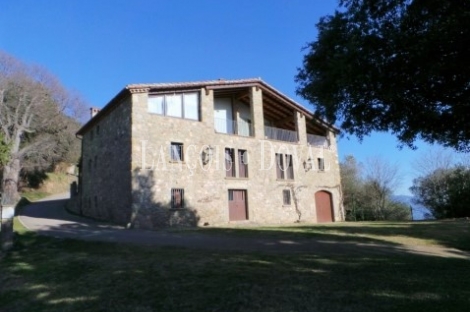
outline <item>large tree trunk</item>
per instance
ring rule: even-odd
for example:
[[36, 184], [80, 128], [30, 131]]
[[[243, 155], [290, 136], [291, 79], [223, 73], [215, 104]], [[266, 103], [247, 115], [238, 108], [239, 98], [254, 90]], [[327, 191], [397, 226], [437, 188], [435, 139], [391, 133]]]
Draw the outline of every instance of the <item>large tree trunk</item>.
[[18, 183], [21, 169], [20, 164], [20, 160], [15, 158], [11, 160], [3, 167], [2, 190], [3, 190], [2, 195], [2, 205], [15, 205], [19, 199], [18, 187]]

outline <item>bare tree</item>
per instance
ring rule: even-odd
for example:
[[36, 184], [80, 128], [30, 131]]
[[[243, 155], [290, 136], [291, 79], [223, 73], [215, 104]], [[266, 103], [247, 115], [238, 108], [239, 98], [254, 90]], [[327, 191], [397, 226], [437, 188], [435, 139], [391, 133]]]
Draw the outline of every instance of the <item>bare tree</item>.
[[374, 157], [366, 160], [365, 173], [365, 186], [367, 190], [367, 196], [375, 209], [375, 215], [377, 219], [384, 219], [385, 213], [390, 202], [390, 197], [400, 184], [401, 177], [398, 165], [390, 163], [379, 157]]
[[456, 157], [455, 152], [450, 151], [443, 148], [433, 148], [427, 150], [423, 152], [420, 156], [413, 160], [412, 165], [415, 171], [421, 176], [425, 176], [430, 174], [438, 169], [446, 170], [451, 168], [455, 165]]
[[0, 50], [0, 131], [3, 136], [3, 144], [9, 146], [9, 151], [2, 169], [2, 178], [3, 202], [15, 203], [18, 198], [18, 182], [22, 166], [22, 162], [26, 159], [33, 159], [51, 161], [56, 161], [65, 155], [60, 143], [70, 124], [71, 119], [80, 118], [85, 112], [85, 104], [77, 95], [70, 92], [63, 87], [58, 80], [43, 68], [24, 64]]

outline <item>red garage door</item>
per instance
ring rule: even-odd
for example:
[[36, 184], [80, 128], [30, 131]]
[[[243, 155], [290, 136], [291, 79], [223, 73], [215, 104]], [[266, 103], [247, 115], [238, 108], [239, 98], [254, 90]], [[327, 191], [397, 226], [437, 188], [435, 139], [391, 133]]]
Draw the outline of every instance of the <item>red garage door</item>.
[[316, 213], [317, 217], [317, 223], [333, 222], [334, 220], [333, 206], [332, 204], [331, 193], [324, 191], [320, 191], [315, 194]]

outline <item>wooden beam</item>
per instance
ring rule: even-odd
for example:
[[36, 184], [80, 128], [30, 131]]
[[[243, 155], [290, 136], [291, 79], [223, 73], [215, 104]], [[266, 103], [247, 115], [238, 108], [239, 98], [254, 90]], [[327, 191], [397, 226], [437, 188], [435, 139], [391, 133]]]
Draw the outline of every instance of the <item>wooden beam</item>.
[[295, 121], [295, 114], [292, 114], [294, 115], [284, 117], [275, 121], [274, 122], [275, 125], [277, 125], [281, 126], [286, 123], [289, 122]]

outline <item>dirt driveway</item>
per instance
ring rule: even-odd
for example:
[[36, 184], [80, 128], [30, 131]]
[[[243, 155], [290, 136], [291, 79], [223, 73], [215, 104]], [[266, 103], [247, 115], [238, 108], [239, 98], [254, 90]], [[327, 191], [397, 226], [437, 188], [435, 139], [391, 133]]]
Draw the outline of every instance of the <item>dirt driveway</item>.
[[254, 237], [229, 237], [221, 235], [211, 235], [199, 233], [195, 231], [181, 231], [165, 230], [153, 231], [134, 229], [127, 229], [123, 227], [96, 221], [69, 214], [64, 208], [69, 194], [61, 194], [49, 197], [24, 207], [19, 215], [19, 220], [26, 228], [39, 234], [61, 238], [69, 238], [90, 241], [95, 241], [136, 244], [150, 246], [170, 246], [201, 249], [213, 249], [246, 252], [304, 253], [319, 255], [344, 255], [354, 257], [369, 254], [389, 254], [406, 253], [434, 256], [463, 258], [470, 259], [469, 254], [455, 249], [420, 246], [396, 246], [376, 244], [368, 244], [361, 242], [340, 242], [333, 240], [311, 239], [258, 239]]

